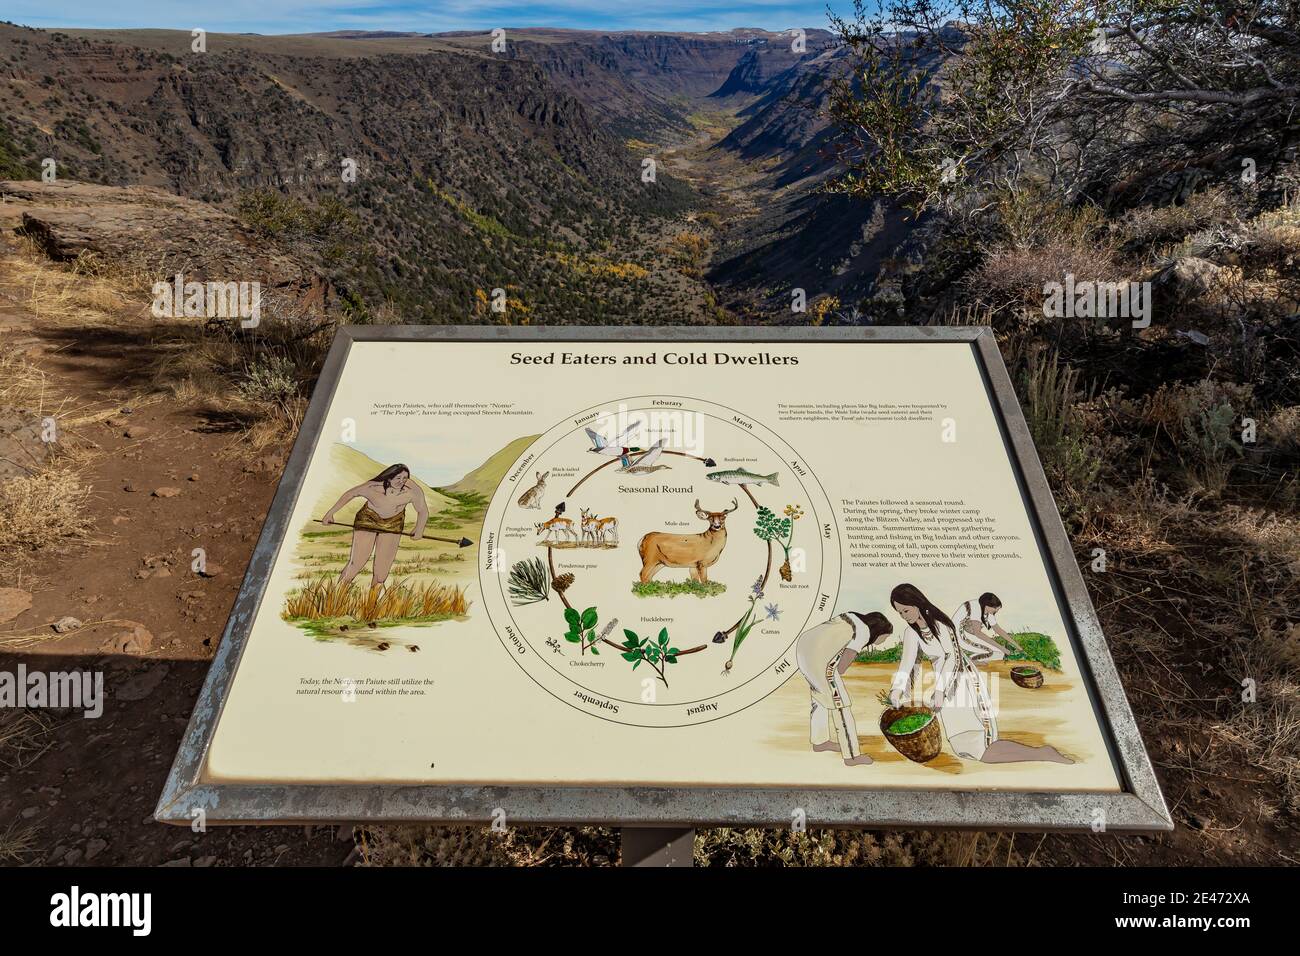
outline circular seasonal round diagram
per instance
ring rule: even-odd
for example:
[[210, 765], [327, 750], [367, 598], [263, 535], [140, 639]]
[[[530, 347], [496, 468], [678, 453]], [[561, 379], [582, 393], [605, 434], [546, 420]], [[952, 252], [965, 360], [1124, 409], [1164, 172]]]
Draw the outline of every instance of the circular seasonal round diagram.
[[604, 720], [645, 727], [685, 726], [725, 717], [758, 702], [796, 674], [794, 643], [799, 633], [827, 618], [835, 605], [840, 577], [839, 536], [830, 502], [804, 459], [771, 428], [736, 409], [698, 398], [664, 395], [628, 397], [576, 412], [530, 443], [499, 486], [486, 512], [479, 573], [485, 608], [504, 649], [534, 682], [568, 705]]

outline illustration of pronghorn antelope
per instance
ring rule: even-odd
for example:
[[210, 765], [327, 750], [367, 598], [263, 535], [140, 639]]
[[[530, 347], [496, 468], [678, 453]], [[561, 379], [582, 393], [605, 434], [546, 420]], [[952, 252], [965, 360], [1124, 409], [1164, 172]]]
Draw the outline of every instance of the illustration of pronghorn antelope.
[[518, 499], [519, 506], [530, 509], [540, 509], [549, 471], [544, 473], [536, 473], [537, 480], [535, 484], [524, 492]]
[[579, 539], [573, 527], [574, 523], [572, 519], [564, 518], [558, 514], [545, 522], [535, 523], [535, 527], [538, 534], [548, 541], [552, 540], [554, 535], [558, 533], [574, 541]]
[[643, 583], [651, 581], [655, 574], [664, 567], [689, 568], [692, 579], [701, 583], [707, 583], [707, 571], [719, 558], [725, 546], [727, 538], [725, 523], [726, 515], [738, 509], [738, 502], [733, 498], [732, 507], [723, 511], [709, 512], [702, 509], [697, 498], [695, 502], [695, 514], [702, 520], [708, 521], [709, 527], [702, 533], [686, 535], [666, 532], [649, 532], [638, 542], [638, 551], [643, 564], [639, 579]]
[[612, 537], [612, 544], [618, 545], [618, 520], [614, 517], [598, 517], [584, 507], [581, 511], [582, 540], [595, 544], [606, 544], [607, 538]]

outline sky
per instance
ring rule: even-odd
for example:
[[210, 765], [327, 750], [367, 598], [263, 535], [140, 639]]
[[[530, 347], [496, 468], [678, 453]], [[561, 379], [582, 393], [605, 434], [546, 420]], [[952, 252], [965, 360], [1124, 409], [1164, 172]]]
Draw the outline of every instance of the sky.
[[[381, 30], [429, 32], [540, 26], [601, 30], [708, 31], [752, 26], [777, 31], [795, 27], [826, 27], [827, 0], [615, 0], [544, 0], [536, 3], [493, 0], [219, 0], [57, 0], [6, 0], [1, 18], [32, 27], [205, 29], [211, 32], [302, 33], [342, 30]], [[839, 14], [851, 13], [851, 0], [830, 0], [830, 6]]]

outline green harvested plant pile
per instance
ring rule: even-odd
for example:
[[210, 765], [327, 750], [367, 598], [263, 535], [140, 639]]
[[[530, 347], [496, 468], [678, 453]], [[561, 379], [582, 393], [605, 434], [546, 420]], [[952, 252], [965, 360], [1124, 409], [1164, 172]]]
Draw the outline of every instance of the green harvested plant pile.
[[933, 714], [913, 714], [894, 721], [888, 728], [888, 733], [895, 735], [907, 735], [923, 729], [933, 718]]

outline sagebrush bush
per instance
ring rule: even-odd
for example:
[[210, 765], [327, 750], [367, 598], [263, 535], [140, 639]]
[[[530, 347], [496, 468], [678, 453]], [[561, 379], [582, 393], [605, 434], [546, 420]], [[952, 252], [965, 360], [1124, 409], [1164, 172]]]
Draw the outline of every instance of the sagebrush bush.
[[1145, 206], [1130, 211], [1112, 226], [1114, 234], [1127, 247], [1145, 250], [1180, 242], [1192, 234], [1213, 226], [1222, 226], [1234, 220], [1237, 212], [1237, 204], [1224, 188], [1216, 187], [1192, 195], [1180, 205]]
[[295, 377], [295, 365], [286, 355], [270, 354], [259, 358], [249, 365], [237, 386], [238, 394], [247, 401], [257, 404], [281, 404], [293, 398], [298, 393], [299, 387]]
[[1041, 317], [1045, 297], [1044, 286], [1051, 282], [1064, 284], [1066, 275], [1073, 275], [1075, 282], [1094, 281], [1117, 282], [1127, 278], [1125, 270], [1108, 248], [1059, 242], [1033, 248], [1003, 248], [993, 250], [970, 274], [964, 283], [966, 289], [981, 302], [993, 306], [1022, 305]]
[[1147, 421], [1163, 427], [1174, 443], [1190, 484], [1198, 486], [1212, 495], [1220, 493], [1226, 486], [1233, 467], [1242, 454], [1240, 439], [1241, 419], [1251, 404], [1252, 392], [1251, 386], [1220, 382], [1208, 378], [1189, 385], [1163, 385], [1148, 397], [1141, 416]]

